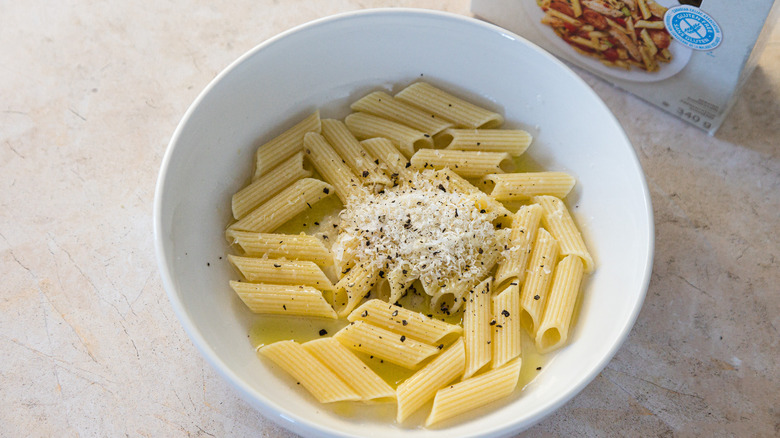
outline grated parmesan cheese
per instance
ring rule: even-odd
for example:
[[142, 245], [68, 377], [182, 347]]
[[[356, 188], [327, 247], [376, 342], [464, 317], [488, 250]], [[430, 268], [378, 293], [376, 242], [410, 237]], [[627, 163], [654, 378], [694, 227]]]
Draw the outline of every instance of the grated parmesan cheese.
[[492, 221], [496, 216], [476, 208], [474, 195], [450, 191], [449, 180], [435, 171], [427, 170], [422, 172], [410, 172], [405, 180], [398, 185], [377, 194], [368, 192], [347, 199], [346, 207], [341, 214], [340, 234], [333, 248], [334, 255], [341, 261], [353, 256], [357, 263], [369, 267], [376, 267], [387, 272], [400, 265], [408, 267], [410, 278], [418, 278], [425, 284], [441, 285], [460, 280], [477, 282], [486, 276], [492, 264], [483, 264], [483, 260], [494, 259], [502, 247]]

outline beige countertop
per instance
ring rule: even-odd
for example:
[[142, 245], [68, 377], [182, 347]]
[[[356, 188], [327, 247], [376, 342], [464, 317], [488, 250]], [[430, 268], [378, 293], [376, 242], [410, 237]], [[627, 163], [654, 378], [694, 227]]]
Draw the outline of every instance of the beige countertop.
[[[181, 116], [203, 87], [236, 57], [280, 31], [325, 15], [362, 8], [388, 6], [424, 7], [468, 14], [468, 1], [232, 1], [177, 0], [126, 2], [118, 1], [0, 2], [0, 417], [0, 436], [291, 436], [250, 407], [203, 360], [176, 319], [161, 284], [152, 247], [152, 202], [158, 169], [167, 144]], [[655, 213], [656, 243], [654, 270], [644, 306], [628, 339], [603, 372], [572, 401], [528, 431], [526, 436], [773, 436], [780, 433], [780, 184], [780, 29], [778, 25], [734, 109], [714, 138], [583, 72], [578, 71], [610, 107], [627, 131], [646, 173]]]

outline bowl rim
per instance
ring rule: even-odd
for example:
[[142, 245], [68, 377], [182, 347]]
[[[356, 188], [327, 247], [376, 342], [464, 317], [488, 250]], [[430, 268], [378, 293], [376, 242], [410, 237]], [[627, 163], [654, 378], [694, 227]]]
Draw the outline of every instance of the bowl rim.
[[[585, 89], [603, 109], [620, 134], [620, 140], [629, 146], [629, 157], [640, 171], [641, 191], [643, 196], [644, 214], [648, 221], [646, 240], [648, 244], [641, 284], [641, 289], [635, 305], [611, 348], [578, 382], [544, 408], [521, 422], [516, 421], [499, 425], [469, 436], [506, 436], [530, 428], [556, 411], [578, 394], [604, 369], [624, 343], [631, 331], [642, 308], [652, 274], [655, 240], [654, 219], [650, 193], [641, 164], [631, 142], [621, 124], [604, 102], [586, 82], [567, 65], [553, 55], [519, 35], [488, 22], [472, 17], [444, 11], [416, 8], [372, 8], [334, 14], [297, 25], [259, 43], [232, 62], [213, 78], [190, 105], [179, 122], [167, 146], [161, 162], [154, 194], [153, 217], [153, 236], [157, 263], [165, 292], [181, 325], [203, 358], [236, 390], [242, 398], [260, 412], [263, 417], [286, 429], [298, 434], [337, 437], [355, 436], [344, 432], [327, 428], [295, 412], [291, 412], [276, 405], [271, 400], [247, 386], [244, 382], [217, 354], [209, 345], [179, 298], [171, 270], [166, 257], [166, 245], [163, 238], [162, 201], [166, 186], [166, 179], [172, 156], [186, 125], [200, 104], [216, 85], [240, 65], [266, 48], [296, 33], [334, 22], [372, 16], [403, 16], [410, 15], [436, 17], [482, 28], [514, 40], [537, 52], [564, 70], [567, 75]], [[430, 431], [446, 433], [447, 428]]]

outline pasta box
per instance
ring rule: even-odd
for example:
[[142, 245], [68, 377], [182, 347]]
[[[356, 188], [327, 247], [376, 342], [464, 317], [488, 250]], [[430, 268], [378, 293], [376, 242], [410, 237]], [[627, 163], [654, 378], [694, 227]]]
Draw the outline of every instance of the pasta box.
[[729, 0], [472, 0], [471, 9], [476, 16], [511, 30], [540, 46], [567, 62], [590, 71], [605, 80], [712, 134], [718, 129], [748, 76], [755, 66], [760, 52], [780, 9], [774, 0], [752, 0], [748, 2], [736, 2]]

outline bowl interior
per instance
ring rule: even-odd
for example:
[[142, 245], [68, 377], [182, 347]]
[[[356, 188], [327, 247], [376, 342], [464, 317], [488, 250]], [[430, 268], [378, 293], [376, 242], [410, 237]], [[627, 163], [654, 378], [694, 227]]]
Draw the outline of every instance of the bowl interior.
[[[645, 293], [651, 264], [653, 232], [650, 202], [642, 172], [631, 145], [614, 117], [586, 84], [556, 59], [515, 35], [480, 21], [442, 13], [407, 10], [385, 10], [346, 14], [321, 20], [289, 31], [253, 49], [218, 76], [190, 108], [173, 137], [162, 166], [155, 201], [155, 227], [158, 257], [165, 287], [184, 327], [209, 362], [249, 400], [269, 417], [302, 434], [396, 436], [401, 428], [409, 435], [436, 436], [503, 435], [526, 428], [567, 401], [600, 372], [625, 338], [640, 308]], [[225, 258], [227, 247], [223, 232], [230, 219], [230, 196], [249, 180], [255, 148], [318, 107], [324, 117], [344, 117], [350, 102], [375, 89], [395, 91], [421, 78], [505, 114], [508, 126], [529, 130], [535, 137], [528, 159], [546, 169], [572, 172], [579, 182], [567, 202], [581, 227], [599, 268], [585, 283], [580, 312], [567, 347], [554, 354], [526, 389], [464, 421], [433, 429], [407, 428], [393, 424], [394, 406], [378, 406], [362, 408], [322, 407], [300, 388], [291, 387], [289, 380], [257, 357], [246, 336], [256, 316], [247, 311], [229, 287], [228, 280], [235, 277]]]

